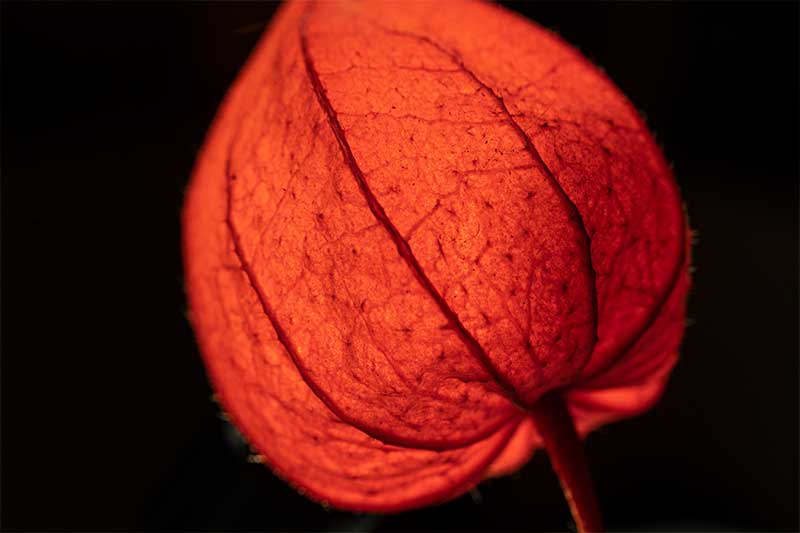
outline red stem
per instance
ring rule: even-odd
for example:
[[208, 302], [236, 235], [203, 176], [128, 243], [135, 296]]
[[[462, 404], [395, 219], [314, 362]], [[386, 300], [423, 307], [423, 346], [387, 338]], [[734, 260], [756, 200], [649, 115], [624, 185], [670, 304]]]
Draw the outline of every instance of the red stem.
[[538, 400], [531, 411], [534, 422], [543, 440], [553, 468], [559, 479], [562, 489], [580, 533], [590, 532], [595, 533], [603, 531], [602, 519], [581, 441], [575, 430], [574, 424], [562, 395], [558, 393], [549, 393]]

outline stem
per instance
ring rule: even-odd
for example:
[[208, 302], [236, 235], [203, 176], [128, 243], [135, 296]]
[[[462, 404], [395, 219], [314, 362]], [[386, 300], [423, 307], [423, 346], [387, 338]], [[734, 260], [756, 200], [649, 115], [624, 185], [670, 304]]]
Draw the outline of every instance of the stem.
[[583, 445], [575, 430], [574, 424], [562, 395], [557, 392], [547, 394], [538, 400], [531, 411], [534, 422], [543, 440], [553, 468], [559, 479], [563, 492], [580, 533], [590, 532], [595, 533], [603, 531], [602, 519], [583, 448]]

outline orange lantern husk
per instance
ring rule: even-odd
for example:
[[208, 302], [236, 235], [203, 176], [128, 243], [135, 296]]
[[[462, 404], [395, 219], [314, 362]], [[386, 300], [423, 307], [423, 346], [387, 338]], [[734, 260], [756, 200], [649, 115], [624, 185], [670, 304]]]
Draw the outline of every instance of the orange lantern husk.
[[659, 149], [631, 104], [597, 68], [552, 33], [497, 6], [482, 3], [290, 2], [282, 6], [226, 97], [197, 161], [182, 214], [186, 283], [192, 322], [211, 380], [227, 413], [274, 472], [312, 498], [346, 510], [392, 512], [441, 502], [461, 495], [483, 479], [516, 471], [538, 447], [546, 447], [581, 531], [603, 528], [579, 440], [600, 425], [644, 412], [659, 399], [675, 361], [683, 330], [688, 279], [687, 227], [677, 187]]

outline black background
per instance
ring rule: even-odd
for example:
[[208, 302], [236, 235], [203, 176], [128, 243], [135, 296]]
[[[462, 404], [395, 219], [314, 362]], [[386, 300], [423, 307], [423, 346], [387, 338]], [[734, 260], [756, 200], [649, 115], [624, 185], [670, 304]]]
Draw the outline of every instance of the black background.
[[[325, 510], [299, 496], [260, 465], [250, 464], [234, 432], [219, 418], [185, 314], [179, 243], [179, 215], [185, 183], [214, 111], [274, 9], [273, 3], [105, 4], [2, 3], [2, 525], [4, 529], [418, 529], [566, 530], [570, 516], [543, 453], [515, 475], [483, 484], [478, 492], [441, 506], [388, 517], [359, 516]], [[798, 530], [798, 4], [559, 4], [512, 4], [510, 7], [561, 33], [604, 69], [645, 115], [675, 169], [699, 241], [693, 251], [696, 271], [683, 354], [663, 401], [648, 415], [602, 428], [588, 439], [588, 451], [609, 527], [615, 530]]]

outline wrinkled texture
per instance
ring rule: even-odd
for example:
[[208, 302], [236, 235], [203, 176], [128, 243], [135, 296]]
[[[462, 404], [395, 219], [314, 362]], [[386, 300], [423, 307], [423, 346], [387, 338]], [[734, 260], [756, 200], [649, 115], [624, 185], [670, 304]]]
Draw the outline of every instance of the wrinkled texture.
[[226, 98], [198, 160], [184, 209], [184, 253], [191, 318], [212, 380], [226, 411], [274, 471], [310, 496], [344, 509], [392, 511], [443, 501], [463, 493], [486, 476], [502, 475], [520, 467], [542, 443], [527, 410], [547, 391], [563, 390], [580, 434], [649, 408], [661, 395], [681, 339], [688, 286], [686, 228], [678, 191], [657, 147], [631, 105], [597, 69], [551, 33], [497, 7], [485, 4], [293, 2], [282, 7]]

